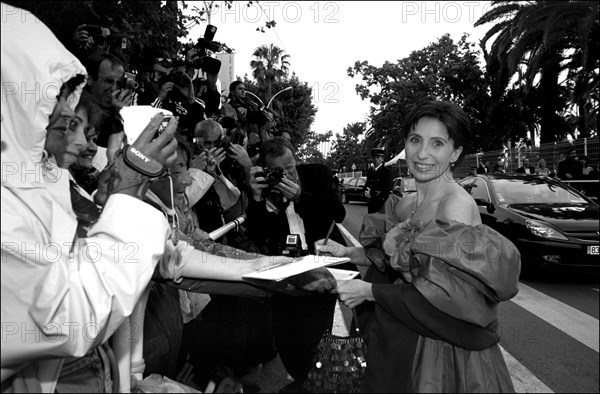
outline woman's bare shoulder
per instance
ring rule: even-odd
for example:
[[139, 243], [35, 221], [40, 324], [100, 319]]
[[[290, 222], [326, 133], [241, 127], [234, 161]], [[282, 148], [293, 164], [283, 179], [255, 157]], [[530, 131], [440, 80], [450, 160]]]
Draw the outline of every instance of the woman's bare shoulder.
[[401, 198], [396, 206], [395, 213], [398, 218], [403, 221], [407, 219], [411, 216], [412, 211], [416, 205], [416, 199], [417, 193], [411, 193], [406, 195]]
[[455, 184], [450, 190], [447, 196], [441, 201], [438, 212], [438, 217], [440, 217], [456, 221], [470, 225], [476, 225], [481, 224], [480, 215], [474, 200], [460, 185]]

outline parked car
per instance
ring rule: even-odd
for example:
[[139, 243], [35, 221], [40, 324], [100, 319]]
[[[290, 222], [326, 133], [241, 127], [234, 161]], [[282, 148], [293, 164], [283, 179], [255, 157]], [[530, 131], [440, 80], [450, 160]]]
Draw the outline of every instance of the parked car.
[[512, 241], [521, 253], [522, 273], [533, 274], [542, 270], [564, 267], [596, 271], [600, 268], [599, 249], [599, 209], [598, 205], [575, 189], [556, 179], [532, 175], [505, 174], [474, 175], [458, 181], [473, 197], [478, 207], [482, 222], [496, 230]]
[[400, 197], [402, 197], [405, 195], [416, 191], [415, 178], [406, 176], [404, 177], [398, 177], [393, 180], [393, 188], [392, 192]]
[[341, 200], [345, 205], [351, 201], [360, 201], [367, 202], [368, 198], [365, 197], [364, 192], [365, 194], [366, 177], [357, 177], [345, 181], [340, 186]]
[[351, 177], [343, 177], [341, 178], [340, 179], [340, 188], [341, 190], [341, 185], [343, 185], [343, 184], [348, 182], [350, 180], [355, 178]]

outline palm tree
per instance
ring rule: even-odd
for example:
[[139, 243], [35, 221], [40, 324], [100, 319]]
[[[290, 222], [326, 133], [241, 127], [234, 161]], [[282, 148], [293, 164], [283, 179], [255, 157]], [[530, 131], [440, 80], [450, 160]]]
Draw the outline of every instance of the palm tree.
[[272, 96], [272, 84], [276, 81], [287, 76], [289, 71], [290, 64], [289, 59], [290, 55], [286, 54], [284, 50], [272, 44], [268, 45], [270, 46], [264, 45], [256, 48], [253, 54], [254, 59], [250, 63], [251, 68], [253, 69], [252, 74], [259, 85], [267, 86], [267, 97], [265, 102], [268, 102]]
[[[580, 101], [579, 113], [582, 118], [588, 117], [589, 109], [590, 86], [597, 86], [598, 76], [598, 3], [589, 1], [530, 1], [526, 2], [506, 1], [493, 1], [494, 7], [481, 17], [474, 25], [478, 26], [490, 22], [497, 22], [486, 34], [480, 42], [487, 64], [488, 72], [493, 84], [492, 98], [497, 103], [506, 91], [510, 80], [516, 73], [520, 72], [519, 84], [523, 84], [526, 93], [538, 86], [541, 101], [540, 108], [541, 142], [553, 142], [565, 132], [559, 128], [565, 122], [558, 114], [564, 111], [566, 104], [564, 90], [576, 85], [575, 93], [571, 95], [572, 99]], [[580, 132], [589, 133], [589, 122], [584, 119], [580, 123]], [[488, 54], [485, 45], [494, 36], [496, 37]], [[566, 72], [567, 78], [565, 82], [559, 84], [559, 78]], [[595, 105], [597, 113], [598, 103], [596, 99]]]

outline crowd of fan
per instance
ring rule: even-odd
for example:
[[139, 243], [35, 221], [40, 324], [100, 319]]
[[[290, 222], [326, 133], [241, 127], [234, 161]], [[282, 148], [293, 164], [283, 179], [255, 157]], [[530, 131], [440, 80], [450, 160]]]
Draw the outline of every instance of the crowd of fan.
[[[60, 85], [58, 94], [30, 111], [33, 119], [37, 110], [52, 113], [41, 131], [39, 124], [16, 127], [12, 125], [31, 121], [14, 109], [23, 103], [3, 103], [3, 245], [2, 320], [42, 327], [57, 317], [68, 322], [96, 322], [97, 335], [84, 338], [78, 330], [63, 338], [41, 327], [42, 344], [9, 340], [3, 348], [2, 388], [32, 391], [110, 391], [112, 351], [116, 352], [120, 371], [128, 371], [139, 379], [156, 373], [204, 390], [211, 383], [237, 385], [246, 392], [259, 391], [257, 377], [261, 364], [274, 358], [283, 348], [276, 348], [274, 337], [279, 335], [281, 347], [290, 346], [287, 370], [298, 382], [306, 377], [318, 339], [331, 324], [335, 296], [326, 292], [336, 285], [330, 274], [317, 269], [286, 284], [286, 289], [242, 283], [240, 275], [284, 261], [280, 244], [265, 234], [261, 214], [248, 209], [266, 187], [263, 171], [269, 158], [287, 157], [294, 149], [287, 137], [276, 131], [277, 117], [267, 108], [248, 97], [241, 81], [231, 83], [226, 101], [222, 99], [216, 73], [204, 73], [193, 67], [194, 50], [187, 52], [185, 62], [178, 63], [162, 50], [150, 56], [145, 68], [137, 71], [136, 81], [129, 80], [127, 61], [96, 46], [90, 46], [86, 29], [78, 28], [73, 38], [82, 44], [78, 62], [42, 24], [22, 28], [10, 17], [5, 18], [3, 7], [3, 32], [12, 32], [12, 45], [3, 45], [3, 80], [20, 80], [19, 58], [52, 65], [22, 77]], [[99, 243], [103, 254], [112, 247], [101, 243], [108, 240], [126, 250], [131, 244], [136, 246], [136, 269], [128, 267], [122, 256], [108, 269], [95, 261], [91, 280], [88, 265], [73, 247], [66, 255], [81, 268], [71, 271], [46, 264], [47, 255], [32, 264], [30, 281], [20, 293], [7, 282], [13, 272], [20, 283], [30, 261], [17, 249], [22, 237], [48, 244], [56, 241], [54, 228], [63, 227], [62, 240], [68, 239], [69, 220], [75, 220], [78, 246]], [[155, 115], [133, 146], [148, 160], [168, 168], [168, 175], [151, 180], [132, 169], [131, 158], [127, 158], [127, 123], [121, 115], [124, 107], [147, 106], [168, 110], [174, 115], [158, 138], [153, 138], [163, 118]], [[24, 187], [5, 179], [5, 163], [25, 161], [30, 155], [44, 166], [43, 180], [50, 171], [68, 171], [68, 187], [63, 190], [44, 181], [39, 202], [17, 197]], [[289, 319], [281, 310], [302, 308], [286, 298], [278, 298], [276, 307], [271, 300], [273, 293], [291, 295], [290, 299], [315, 299], [314, 306], [306, 307], [306, 318], [319, 314], [320, 297], [328, 298], [319, 327], [297, 327], [313, 332], [309, 345], [300, 338], [285, 338], [284, 328], [273, 328], [273, 314]], [[43, 149], [26, 145], [17, 157], [20, 128], [43, 132]], [[23, 208], [34, 217], [46, 209], [45, 202], [61, 200], [61, 215], [35, 218], [29, 226], [23, 225]], [[320, 204], [325, 213], [319, 219], [326, 223], [343, 220], [343, 206], [336, 201], [336, 209]], [[289, 190], [284, 199], [302, 204], [298, 178]], [[237, 227], [213, 240], [209, 234], [238, 218]], [[324, 171], [316, 182], [334, 183], [330, 171]], [[45, 301], [54, 303], [50, 318], [43, 311]], [[287, 175], [297, 172], [292, 158], [285, 169]], [[118, 197], [123, 194], [142, 200], [143, 205]], [[269, 206], [269, 211], [287, 208], [276, 201]], [[121, 390], [127, 390], [129, 378], [121, 376]], [[76, 95], [81, 94], [75, 109], [68, 105]], [[47, 289], [53, 286], [65, 286], [55, 294]], [[302, 357], [292, 347], [298, 339]], [[310, 236], [309, 242], [325, 236], [321, 233]], [[307, 238], [312, 224], [305, 218]], [[338, 189], [328, 186], [334, 199]]]
[[[515, 173], [536, 175], [552, 177], [557, 177], [564, 181], [598, 181], [600, 173], [597, 167], [598, 163], [593, 167], [587, 156], [578, 156], [576, 149], [569, 148], [563, 154], [564, 158], [559, 161], [557, 166], [550, 166], [544, 158], [539, 159], [535, 167], [529, 157], [523, 157], [521, 166], [516, 169]], [[495, 165], [491, 169], [489, 160], [484, 160], [480, 162], [479, 166], [471, 166], [471, 175], [491, 173], [503, 173], [507, 172], [506, 165], [506, 160], [504, 156], [499, 156]], [[589, 196], [597, 196], [596, 186], [592, 183], [577, 183], [576, 187]]]

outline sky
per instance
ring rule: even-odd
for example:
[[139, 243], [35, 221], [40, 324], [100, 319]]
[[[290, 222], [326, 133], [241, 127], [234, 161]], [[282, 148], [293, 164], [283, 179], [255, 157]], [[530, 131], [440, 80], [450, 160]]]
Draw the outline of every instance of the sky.
[[[249, 7], [247, 1], [239, 1], [229, 10], [222, 7], [211, 14], [211, 23], [219, 28], [214, 39], [235, 49], [234, 67], [236, 76], [251, 75], [250, 63], [253, 51], [260, 45], [274, 44], [290, 55], [291, 71], [313, 88], [313, 102], [318, 110], [311, 130], [321, 133], [329, 131], [341, 134], [344, 127], [350, 123], [367, 121], [370, 103], [356, 95], [355, 86], [362, 79], [349, 77], [346, 70], [357, 61], [367, 60], [371, 65], [380, 66], [386, 61], [394, 62], [407, 56], [413, 51], [422, 49], [448, 32], [456, 42], [465, 32], [470, 34], [470, 40], [477, 43], [490, 26], [473, 27], [474, 22], [491, 7], [490, 2], [468, 1], [399, 1], [395, 2], [353, 1], [290, 2], [282, 1], [261, 1], [258, 8], [255, 1]], [[203, 35], [206, 23], [191, 29], [189, 37], [194, 40]], [[261, 33], [256, 31], [256, 27], [263, 27], [268, 20], [276, 20], [276, 27]], [[187, 2], [191, 6], [200, 7], [201, 3]], [[285, 100], [286, 92], [277, 97]]]

